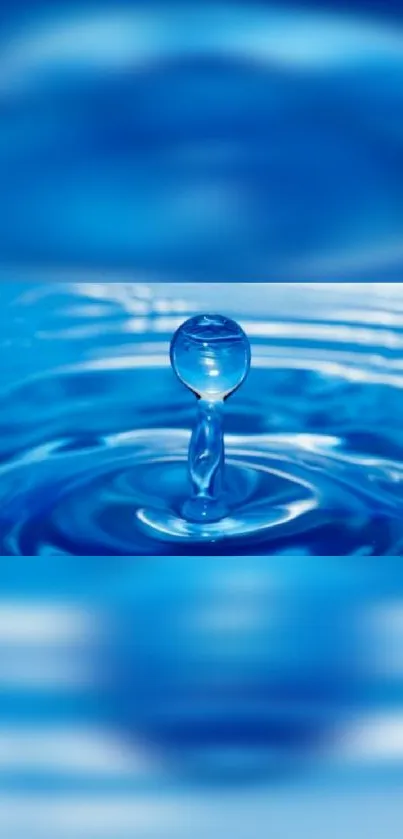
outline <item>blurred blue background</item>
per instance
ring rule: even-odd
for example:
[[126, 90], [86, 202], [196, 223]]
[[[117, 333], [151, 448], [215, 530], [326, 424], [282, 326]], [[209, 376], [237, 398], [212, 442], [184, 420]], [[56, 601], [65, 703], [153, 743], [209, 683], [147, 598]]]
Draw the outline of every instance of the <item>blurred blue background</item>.
[[402, 228], [403, 214], [403, 27], [400, 4], [376, 2], [291, 4], [255, 2], [159, 3], [21, 3], [3, 4], [0, 49], [0, 257], [12, 273], [33, 265], [44, 268], [111, 269], [113, 279], [123, 268], [149, 280], [361, 280], [400, 279], [403, 260]]
[[402, 707], [403, 673], [402, 645], [403, 587], [400, 561], [322, 557], [308, 561], [297, 557], [265, 558], [54, 558], [3, 559], [0, 571], [0, 814], [6, 838], [54, 837], [103, 839], [219, 839], [227, 834], [242, 839], [266, 837], [268, 829], [283, 839], [296, 833], [305, 839], [355, 837], [400, 839], [401, 831], [401, 785], [403, 762]]

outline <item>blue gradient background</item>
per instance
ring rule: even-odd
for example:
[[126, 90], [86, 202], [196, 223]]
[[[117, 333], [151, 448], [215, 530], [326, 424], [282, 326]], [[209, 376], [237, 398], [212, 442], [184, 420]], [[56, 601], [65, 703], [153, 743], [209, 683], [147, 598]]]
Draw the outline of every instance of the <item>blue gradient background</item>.
[[403, 212], [402, 119], [403, 31], [399, 4], [173, 3], [15, 3], [2, 9], [0, 48], [0, 258], [9, 268], [11, 279], [20, 267], [128, 270], [149, 280], [227, 281], [400, 279], [403, 256], [402, 231]]
[[[384, 566], [374, 559], [333, 557], [289, 558], [116, 558], [110, 557], [32, 558], [2, 562], [0, 613], [0, 812], [6, 837], [90, 836], [123, 839], [130, 836], [180, 839], [230, 836], [264, 837], [269, 829], [279, 836], [328, 837], [386, 836], [396, 839], [400, 836], [402, 756], [402, 578], [399, 558], [388, 557]], [[220, 742], [220, 733], [235, 721], [232, 763], [213, 764], [206, 759], [207, 747]], [[243, 740], [239, 712], [260, 729], [260, 771], [248, 759], [248, 742]], [[311, 711], [310, 739], [296, 743], [280, 740], [280, 717], [288, 717], [288, 732]], [[175, 734], [192, 721], [188, 740], [176, 737], [176, 750], [162, 735], [164, 726], [176, 718]], [[258, 705], [249, 688], [283, 684], [281, 706], [261, 691]], [[196, 741], [201, 723], [210, 730], [210, 741]], [[147, 697], [147, 715], [140, 713], [139, 697]], [[132, 663], [125, 671], [116, 666], [123, 661]], [[220, 710], [226, 717], [217, 728]]]

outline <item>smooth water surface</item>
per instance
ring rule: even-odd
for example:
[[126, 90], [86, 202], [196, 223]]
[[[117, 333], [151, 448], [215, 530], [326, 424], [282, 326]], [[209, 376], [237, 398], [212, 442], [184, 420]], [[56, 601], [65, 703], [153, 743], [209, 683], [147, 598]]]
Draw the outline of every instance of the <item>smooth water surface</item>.
[[[1, 288], [0, 501], [0, 550], [3, 555], [72, 554], [76, 555], [231, 554], [382, 555], [403, 552], [403, 468], [402, 399], [403, 295], [400, 285], [340, 285], [234, 284], [230, 293], [228, 285], [184, 285], [91, 282], [43, 283], [3, 282]], [[226, 486], [230, 500], [229, 516], [196, 537], [185, 521], [177, 533], [150, 533], [149, 517], [178, 518], [188, 492], [187, 459], [190, 431], [194, 424], [195, 400], [174, 376], [169, 363], [169, 343], [176, 328], [190, 315], [210, 308], [236, 318], [252, 341], [252, 366], [248, 379], [225, 407]], [[234, 520], [242, 520], [242, 534], [233, 525]]]

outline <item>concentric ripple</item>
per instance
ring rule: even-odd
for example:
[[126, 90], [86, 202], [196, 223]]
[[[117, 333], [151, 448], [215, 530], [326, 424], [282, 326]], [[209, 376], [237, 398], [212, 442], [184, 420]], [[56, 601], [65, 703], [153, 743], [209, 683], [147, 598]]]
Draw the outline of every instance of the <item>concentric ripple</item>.
[[[106, 284], [90, 297], [88, 285], [57, 291], [60, 307], [44, 305], [48, 294], [18, 300], [9, 307], [35, 336], [29, 343], [16, 334], [14, 364], [0, 395], [0, 553], [6, 555], [71, 554], [78, 555], [227, 554], [401, 554], [403, 543], [403, 450], [401, 432], [403, 376], [400, 357], [403, 340], [399, 320], [403, 301], [391, 298], [389, 313], [383, 310], [383, 324], [371, 326], [371, 301], [367, 298], [365, 310], [355, 308], [349, 291], [336, 291], [344, 297], [344, 324], [335, 308], [335, 288], [306, 290], [317, 301], [315, 321], [301, 312], [299, 318], [280, 319], [281, 289], [266, 285], [258, 306], [275, 311], [272, 320], [248, 316], [241, 322], [253, 341], [253, 365], [248, 383], [226, 406], [226, 500], [230, 513], [223, 521], [200, 527], [185, 521], [180, 512], [189, 491], [186, 462], [190, 430], [194, 417], [194, 401], [175, 379], [169, 366], [168, 347], [173, 328], [194, 305], [184, 299], [162, 305], [155, 288], [111, 288]], [[135, 315], [135, 304], [142, 296], [149, 300], [147, 312]], [[49, 336], [53, 336], [53, 356], [59, 364], [49, 370]]]

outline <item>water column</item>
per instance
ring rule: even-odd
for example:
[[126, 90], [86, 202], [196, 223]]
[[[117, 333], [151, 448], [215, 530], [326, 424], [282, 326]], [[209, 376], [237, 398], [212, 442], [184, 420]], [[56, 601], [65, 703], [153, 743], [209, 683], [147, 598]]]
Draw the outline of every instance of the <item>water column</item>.
[[188, 319], [174, 334], [171, 344], [170, 356], [172, 366], [177, 376], [198, 398], [198, 410], [190, 442], [188, 458], [188, 469], [192, 493], [183, 505], [182, 512], [185, 519], [194, 522], [215, 522], [225, 517], [228, 511], [223, 490], [225, 461], [223, 429], [223, 410], [225, 400], [240, 387], [248, 373], [250, 365], [250, 346], [247, 336], [236, 322], [220, 315], [205, 314]]

